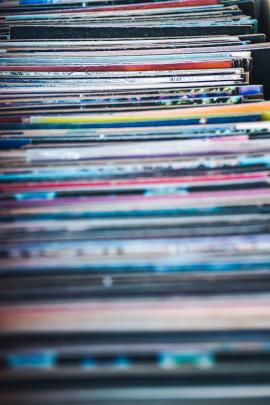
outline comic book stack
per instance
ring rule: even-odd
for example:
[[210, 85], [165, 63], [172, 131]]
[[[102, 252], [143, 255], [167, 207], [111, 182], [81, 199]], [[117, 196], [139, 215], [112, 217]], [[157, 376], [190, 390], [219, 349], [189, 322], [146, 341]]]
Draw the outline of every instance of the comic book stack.
[[203, 405], [270, 404], [270, 100], [270, 45], [256, 18], [256, 3], [252, 0], [164, 0], [158, 1], [94, 0], [2, 0], [0, 7], [0, 348], [0, 405], [44, 405], [51, 404], [84, 405]]

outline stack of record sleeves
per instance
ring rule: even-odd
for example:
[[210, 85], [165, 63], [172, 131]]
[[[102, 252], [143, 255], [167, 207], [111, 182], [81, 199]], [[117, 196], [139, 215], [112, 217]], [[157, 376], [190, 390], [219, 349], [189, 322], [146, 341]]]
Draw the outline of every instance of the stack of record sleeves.
[[0, 7], [0, 385], [0, 405], [157, 405], [195, 405], [270, 404], [270, 102], [270, 46], [256, 18], [256, 3], [251, 0], [138, 0], [2, 0]]

